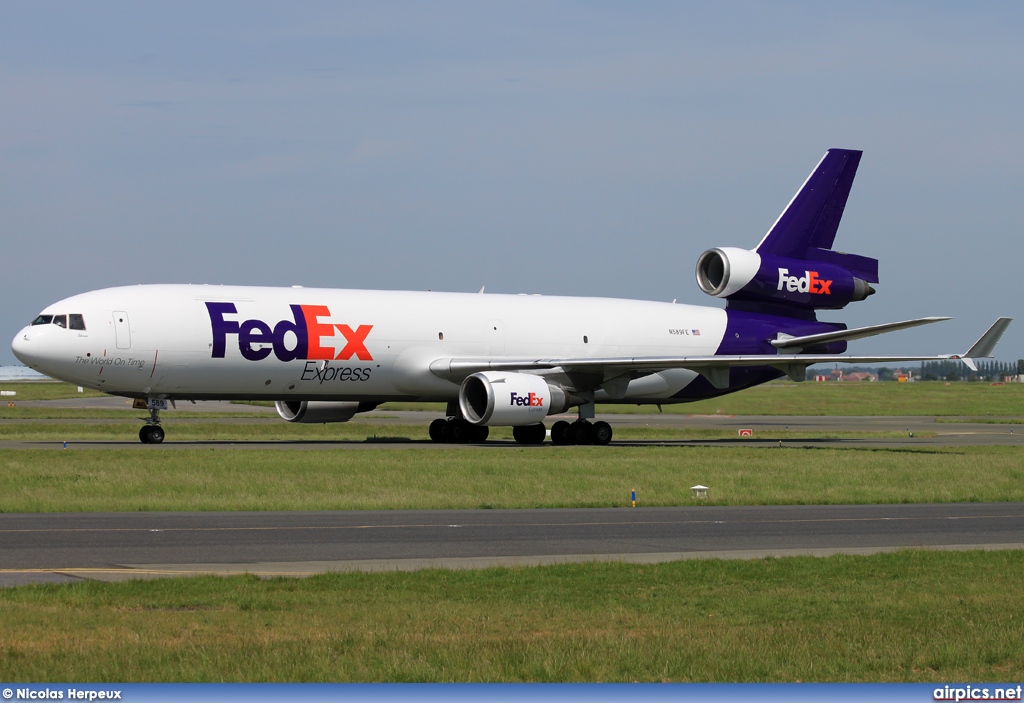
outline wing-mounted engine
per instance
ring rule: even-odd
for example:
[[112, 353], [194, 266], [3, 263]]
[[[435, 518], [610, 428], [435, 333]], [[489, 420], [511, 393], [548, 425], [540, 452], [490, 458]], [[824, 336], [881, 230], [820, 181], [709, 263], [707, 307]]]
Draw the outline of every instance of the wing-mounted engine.
[[474, 425], [495, 426], [521, 426], [539, 423], [548, 415], [563, 412], [573, 405], [579, 404], [580, 400], [561, 388], [550, 385], [542, 377], [532, 374], [485, 371], [470, 375], [463, 381], [459, 394], [459, 405], [465, 419]]
[[275, 407], [280, 417], [288, 422], [316, 424], [339, 422], [347, 422], [357, 413], [373, 410], [378, 404], [354, 401], [337, 402], [325, 401], [276, 401]]
[[[869, 282], [841, 266], [825, 261], [784, 257], [731, 247], [708, 249], [698, 259], [696, 270], [697, 282], [702, 291], [712, 296], [732, 300], [778, 303], [806, 309], [841, 309], [851, 302], [863, 300], [875, 292]], [[834, 259], [850, 255], [857, 265], [867, 258], [828, 251]]]

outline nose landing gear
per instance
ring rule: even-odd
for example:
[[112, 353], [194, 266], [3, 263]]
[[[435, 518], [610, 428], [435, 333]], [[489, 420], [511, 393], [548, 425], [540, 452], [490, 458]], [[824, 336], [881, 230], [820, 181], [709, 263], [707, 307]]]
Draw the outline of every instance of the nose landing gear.
[[139, 432], [139, 437], [142, 443], [151, 444], [157, 444], [162, 442], [165, 436], [163, 428], [158, 425], [144, 425]]
[[145, 401], [138, 399], [135, 407], [142, 406], [148, 408], [150, 415], [145, 424], [139, 431], [139, 438], [142, 443], [147, 444], [158, 444], [164, 441], [165, 433], [160, 425], [159, 410], [167, 408], [167, 400], [161, 399], [150, 399]]

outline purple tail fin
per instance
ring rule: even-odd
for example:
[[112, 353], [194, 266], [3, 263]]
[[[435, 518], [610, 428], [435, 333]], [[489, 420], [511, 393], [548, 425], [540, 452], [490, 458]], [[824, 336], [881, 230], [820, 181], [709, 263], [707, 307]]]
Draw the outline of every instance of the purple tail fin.
[[831, 251], [833, 244], [862, 154], [859, 150], [829, 149], [756, 249], [758, 253], [826, 263], [843, 267], [857, 277], [873, 283], [878, 283], [877, 259]]

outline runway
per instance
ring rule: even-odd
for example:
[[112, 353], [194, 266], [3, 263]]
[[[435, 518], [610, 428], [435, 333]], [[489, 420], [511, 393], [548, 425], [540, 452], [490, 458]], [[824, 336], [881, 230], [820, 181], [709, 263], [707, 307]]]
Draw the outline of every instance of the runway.
[[[997, 417], [986, 423], [966, 421], [962, 418], [940, 418], [926, 416], [759, 416], [664, 414], [602, 414], [600, 418], [610, 423], [613, 428], [644, 427], [658, 429], [716, 429], [736, 433], [732, 439], [655, 439], [635, 440], [613, 439], [612, 446], [660, 446], [731, 445], [756, 446], [768, 443], [777, 446], [780, 437], [788, 446], [887, 447], [1024, 446], [1024, 427], [1012, 423], [1000, 424]], [[137, 449], [147, 451], [171, 451], [190, 448], [238, 450], [413, 449], [468, 448], [482, 445], [452, 445], [406, 439], [354, 440], [184, 441], [175, 439], [174, 426], [208, 422], [235, 424], [268, 423], [284, 427], [284, 423], [268, 407], [245, 410], [252, 416], [228, 418], [176, 417], [172, 411], [163, 414], [167, 440], [159, 445], [140, 445], [135, 432], [142, 423], [137, 418], [75, 419], [0, 419], [0, 438], [4, 426], [20, 424], [127, 424], [124, 440], [79, 440], [71, 442], [28, 440], [0, 440], [0, 449]], [[425, 427], [440, 414], [421, 411], [379, 411], [355, 418], [348, 424], [355, 426], [364, 423], [407, 426], [417, 429], [416, 435], [425, 435]], [[51, 403], [79, 403], [73, 407], [92, 407], [98, 402], [107, 407], [119, 399], [104, 399], [85, 401], [36, 401], [37, 405], [23, 404], [27, 407], [58, 407]], [[864, 433], [895, 433], [895, 437], [866, 437], [822, 438], [808, 435], [831, 432]], [[254, 407], [205, 402], [200, 407], [212, 412]], [[486, 446], [517, 446], [509, 440], [504, 442], [491, 440]], [[549, 424], [557, 419], [574, 420], [574, 415], [549, 417]], [[752, 430], [752, 436], [739, 438], [740, 429]], [[772, 440], [763, 439], [765, 434], [771, 434]]]
[[[0, 515], [0, 585], [92, 579], [110, 580], [206, 573], [220, 574], [301, 575], [331, 571], [512, 566], [603, 560], [646, 562], [699, 558], [748, 558], [802, 554], [867, 553], [912, 547], [943, 548], [1024, 548], [1024, 503], [984, 504], [647, 508], [591, 510], [525, 510], [256, 513], [161, 513]], [[726, 429], [738, 435], [732, 439], [615, 441], [595, 453], [633, 446], [755, 446], [779, 440], [762, 439], [763, 435], [784, 436], [787, 446], [894, 447], [1024, 445], [1024, 428], [1010, 424], [987, 424], [929, 417], [707, 416], [667, 413], [601, 415], [615, 427]], [[141, 452], [201, 448], [225, 450], [354, 450], [423, 449], [496, 450], [519, 446], [507, 440], [480, 445], [441, 445], [426, 441], [174, 441], [174, 426], [196, 422], [281, 423], [271, 408], [202, 402], [187, 409], [246, 412], [246, 418], [175, 417], [173, 410], [164, 415], [169, 439], [161, 445], [141, 445], [133, 435], [137, 419], [52, 420], [56, 423], [125, 423], [133, 426], [125, 441], [69, 441], [67, 450], [129, 449]], [[425, 427], [436, 413], [380, 410], [352, 421]], [[124, 405], [121, 398], [38, 401], [39, 406], [109, 408]], [[62, 450], [63, 442], [0, 440], [0, 448]], [[825, 439], [809, 435], [836, 431], [858, 433], [898, 433], [897, 437]], [[753, 429], [753, 438], [738, 438], [739, 429]], [[47, 420], [0, 420], [2, 425]], [[532, 451], [561, 451], [547, 444]]]
[[528, 565], [605, 560], [648, 563], [692, 558], [748, 558], [804, 554], [869, 553], [916, 547], [939, 549], [1024, 549], [1024, 503], [908, 505], [697, 507], [532, 510], [382, 511], [224, 513], [0, 514], [0, 586], [36, 582], [67, 582], [82, 579], [114, 580], [193, 574], [305, 575], [333, 571], [369, 571]]

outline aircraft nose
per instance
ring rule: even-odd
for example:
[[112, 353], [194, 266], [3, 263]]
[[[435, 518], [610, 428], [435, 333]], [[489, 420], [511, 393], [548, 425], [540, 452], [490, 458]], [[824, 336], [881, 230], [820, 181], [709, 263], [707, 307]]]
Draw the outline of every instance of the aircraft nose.
[[35, 360], [32, 351], [33, 347], [31, 339], [32, 335], [30, 327], [25, 327], [16, 335], [12, 341], [11, 348], [14, 355], [21, 363], [31, 367]]

